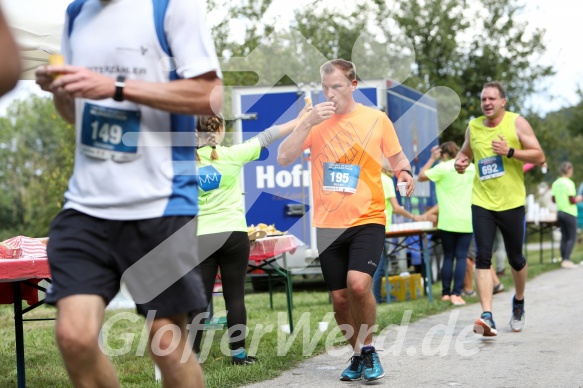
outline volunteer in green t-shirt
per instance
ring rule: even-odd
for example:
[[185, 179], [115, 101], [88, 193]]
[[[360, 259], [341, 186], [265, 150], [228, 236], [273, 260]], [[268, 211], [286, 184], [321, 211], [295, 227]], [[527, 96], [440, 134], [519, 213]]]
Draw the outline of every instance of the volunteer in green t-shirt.
[[[449, 141], [431, 149], [431, 156], [425, 165], [421, 168], [418, 178], [419, 182], [430, 180], [435, 183], [437, 200], [439, 207], [438, 228], [443, 248], [442, 283], [442, 301], [450, 301], [455, 305], [464, 305], [465, 302], [461, 295], [466, 271], [466, 259], [473, 232], [471, 206], [473, 181], [476, 168], [472, 165], [468, 167], [465, 174], [461, 175], [456, 172], [454, 164], [459, 148], [454, 142]], [[438, 158], [440, 162], [434, 166], [433, 165]]]
[[[246, 310], [244, 298], [244, 288], [250, 251], [250, 244], [241, 189], [241, 170], [247, 163], [258, 159], [262, 149], [267, 147], [274, 141], [291, 133], [301, 117], [312, 109], [311, 104], [305, 106], [296, 119], [281, 125], [270, 127], [244, 143], [226, 147], [220, 145], [225, 135], [223, 119], [219, 116], [201, 116], [197, 122], [197, 159], [199, 187], [198, 244], [199, 256], [203, 261], [199, 264], [207, 298], [211, 300], [217, 272], [220, 266], [221, 277], [226, 310], [232, 360], [232, 364], [241, 365], [252, 364], [258, 360], [254, 357], [247, 355], [245, 351], [246, 323]], [[201, 348], [202, 333], [199, 329], [195, 334], [193, 346], [194, 352], [199, 353]]]
[[[393, 179], [393, 172], [387, 159], [383, 157], [382, 160], [382, 168], [381, 181], [383, 188], [385, 200], [386, 231], [389, 231], [392, 224], [392, 218], [393, 212], [415, 221], [426, 220], [425, 216], [415, 215], [408, 211], [400, 205], [397, 199]], [[385, 251], [383, 253], [373, 277], [372, 287], [373, 295], [377, 303], [382, 303], [390, 300], [382, 298], [381, 287], [382, 289], [382, 279], [385, 275], [386, 260]], [[387, 295], [387, 299], [391, 296]]]
[[553, 201], [557, 204], [557, 219], [561, 232], [560, 254], [562, 258], [561, 267], [569, 269], [576, 268], [574, 263], [570, 259], [577, 237], [577, 221], [578, 211], [576, 203], [583, 201], [582, 195], [577, 196], [574, 182], [570, 179], [573, 174], [573, 165], [569, 162], [563, 162], [559, 168], [560, 177], [552, 184]]

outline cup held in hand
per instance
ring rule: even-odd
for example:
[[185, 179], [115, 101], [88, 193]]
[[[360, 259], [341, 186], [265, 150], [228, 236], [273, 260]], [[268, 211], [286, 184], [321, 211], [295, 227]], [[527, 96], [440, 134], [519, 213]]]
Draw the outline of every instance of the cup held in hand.
[[401, 196], [406, 196], [407, 194], [407, 183], [405, 182], [399, 182], [397, 185], [399, 192]]

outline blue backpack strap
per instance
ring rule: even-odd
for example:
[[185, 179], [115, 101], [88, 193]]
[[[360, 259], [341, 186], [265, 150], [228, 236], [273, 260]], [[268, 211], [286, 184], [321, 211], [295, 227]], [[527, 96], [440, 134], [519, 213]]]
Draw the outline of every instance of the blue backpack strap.
[[164, 29], [164, 21], [167, 8], [170, 0], [152, 0], [156, 33], [160, 44], [164, 51], [168, 56], [172, 57], [172, 53], [168, 43]]
[[[157, 37], [163, 49], [167, 55], [171, 56], [171, 51], [164, 30], [164, 21], [167, 8], [170, 0], [152, 0], [155, 26]], [[69, 18], [69, 23], [67, 32], [69, 37], [71, 35], [75, 18], [77, 17], [87, 0], [74, 0], [67, 8], [67, 14]]]
[[71, 35], [75, 18], [77, 17], [87, 0], [76, 0], [71, 3], [68, 6], [66, 11], [69, 19], [69, 23], [67, 33], [70, 38]]

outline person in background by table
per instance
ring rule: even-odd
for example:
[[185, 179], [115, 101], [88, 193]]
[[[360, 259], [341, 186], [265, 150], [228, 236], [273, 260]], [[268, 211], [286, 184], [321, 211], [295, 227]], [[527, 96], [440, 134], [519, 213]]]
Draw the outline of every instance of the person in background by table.
[[553, 201], [557, 206], [557, 219], [561, 233], [560, 252], [562, 260], [561, 267], [567, 269], [577, 268], [570, 258], [577, 239], [577, 224], [578, 210], [576, 204], [583, 201], [583, 196], [577, 195], [575, 183], [570, 179], [573, 174], [573, 166], [570, 162], [566, 161], [560, 164], [559, 171], [560, 177], [552, 183], [552, 189]]
[[[468, 250], [466, 262], [467, 267], [462, 291], [462, 295], [470, 297], [475, 295], [476, 293], [473, 287], [473, 274], [475, 265], [476, 251], [475, 240], [476, 239], [472, 238]], [[504, 284], [501, 283], [498, 277], [497, 272], [494, 267], [494, 265], [491, 266], [491, 271], [493, 282], [493, 294], [497, 294], [504, 291]]]
[[[475, 238], [472, 236], [468, 250], [466, 261], [466, 271], [463, 284], [462, 295], [470, 297], [475, 296], [476, 293], [473, 287], [473, 274], [475, 267], [476, 247], [475, 242]], [[494, 294], [500, 293], [504, 291], [504, 286], [500, 281], [493, 265], [491, 267], [492, 278], [494, 286], [493, 291]], [[437, 203], [424, 214], [429, 217], [433, 216], [438, 220], [439, 206]]]
[[[418, 182], [433, 181], [435, 185], [440, 214], [437, 226], [442, 243], [443, 251], [443, 263], [441, 271], [442, 281], [442, 301], [449, 301], [455, 305], [464, 305], [466, 301], [461, 297], [466, 271], [466, 259], [468, 250], [472, 237], [471, 206], [472, 185], [475, 173], [475, 169], [472, 165], [466, 170], [466, 174], [461, 175], [456, 172], [454, 165], [459, 148], [454, 142], [450, 141], [432, 147], [430, 157], [424, 166], [419, 170]], [[439, 164], [433, 164], [439, 160]]]
[[[385, 208], [386, 224], [385, 228], [386, 232], [389, 232], [392, 224], [392, 217], [393, 213], [401, 215], [414, 221], [423, 221], [429, 219], [424, 215], [415, 215], [408, 211], [400, 205], [397, 199], [393, 179], [393, 172], [387, 159], [383, 155], [382, 164], [382, 172], [381, 179], [385, 200]], [[391, 295], [387, 295], [387, 299], [382, 298], [382, 280], [385, 275], [385, 268], [387, 265], [387, 259], [383, 250], [377, 269], [373, 276], [373, 282], [372, 287], [374, 297], [377, 303], [387, 302]]]
[[530, 124], [520, 115], [505, 110], [507, 100], [503, 85], [498, 80], [484, 84], [481, 94], [481, 108], [484, 115], [471, 120], [466, 131], [464, 143], [456, 158], [455, 167], [459, 174], [464, 174], [473, 161], [476, 167], [472, 198], [472, 222], [477, 250], [475, 277], [483, 313], [475, 322], [474, 331], [485, 336], [497, 336], [497, 331], [492, 312], [493, 281], [490, 271], [492, 260], [492, 248], [497, 227], [503, 235], [508, 260], [511, 267], [516, 292], [512, 300], [511, 329], [516, 332], [521, 331], [526, 323], [524, 304], [525, 290], [527, 275], [527, 263], [523, 255], [523, 243], [525, 231], [525, 212], [526, 192], [524, 184], [523, 163], [542, 165], [545, 160], [545, 156]]
[[350, 364], [341, 374], [341, 380], [348, 381], [363, 379], [370, 381], [382, 378], [385, 374], [373, 341], [373, 329], [376, 319], [376, 303], [371, 290], [372, 277], [378, 265], [385, 241], [385, 203], [381, 183], [381, 155], [387, 157], [400, 182], [404, 182], [406, 186], [406, 195], [410, 197], [415, 187], [410, 165], [401, 147], [393, 124], [384, 112], [356, 103], [353, 95], [358, 85], [354, 63], [341, 59], [335, 59], [322, 65], [320, 69], [322, 88], [326, 101], [316, 105], [300, 124], [281, 144], [278, 151], [278, 162], [282, 165], [289, 165], [302, 155], [303, 150], [310, 149], [312, 165], [311, 177], [313, 188], [313, 224], [317, 229], [317, 243], [322, 272], [331, 296], [336, 321], [354, 351]]
[[[250, 243], [241, 190], [241, 171], [246, 164], [258, 159], [261, 151], [280, 138], [288, 135], [295, 127], [302, 116], [309, 112], [312, 108], [311, 104], [304, 106], [297, 118], [284, 124], [270, 127], [244, 143], [226, 147], [220, 145], [225, 135], [224, 119], [218, 115], [199, 117], [197, 123], [197, 149], [196, 156], [199, 167], [198, 171], [199, 183], [198, 187], [199, 195], [198, 235], [199, 257], [203, 260], [199, 266], [202, 275], [206, 297], [211, 300], [217, 274], [219, 267], [221, 278], [223, 295], [227, 312], [227, 322], [232, 360], [234, 365], [245, 365], [255, 363], [258, 359], [245, 353], [246, 322], [247, 318], [244, 291], [250, 252]], [[202, 330], [198, 330], [195, 334], [193, 349], [197, 354], [201, 352]]]
[[499, 276], [506, 276], [505, 269], [507, 260], [505, 247], [504, 240], [499, 228], [497, 228], [494, 241], [492, 250], [493, 252], [493, 256], [495, 263], [492, 264], [492, 267], [495, 268], [495, 273]]
[[[137, 0], [108, 1], [89, 0], [72, 2], [67, 9], [62, 50], [67, 64], [42, 66], [36, 70], [36, 83], [44, 90], [52, 93], [56, 109], [65, 120], [76, 126], [77, 137], [74, 169], [66, 194], [64, 208], [51, 223], [47, 251], [52, 279], [46, 302], [57, 306], [56, 341], [72, 384], [76, 387], [120, 387], [114, 367], [98, 343], [106, 307], [119, 290], [122, 280], [136, 302], [137, 312], [147, 318], [147, 346], [151, 357], [161, 371], [163, 387], [204, 387], [203, 373], [188, 342], [187, 318], [190, 311], [204, 311], [207, 305], [200, 273], [191, 270], [197, 265], [196, 230], [198, 199], [195, 159], [195, 114], [212, 114], [221, 108], [223, 97], [220, 67], [210, 32], [206, 25], [203, 1], [171, 0], [165, 9], [159, 7], [162, 2]], [[170, 53], [180, 66], [173, 73], [161, 65]]]
[[22, 71], [22, 64], [20, 60], [20, 52], [12, 34], [11, 33], [1, 8], [0, 9], [0, 91], [0, 97], [14, 88], [18, 81]]

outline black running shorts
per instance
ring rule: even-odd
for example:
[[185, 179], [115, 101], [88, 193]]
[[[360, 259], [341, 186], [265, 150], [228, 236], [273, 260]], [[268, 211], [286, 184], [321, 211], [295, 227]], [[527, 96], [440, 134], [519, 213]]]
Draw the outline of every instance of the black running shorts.
[[[138, 303], [139, 297], [132, 295], [136, 301], [138, 312], [145, 316], [152, 310], [156, 310], [156, 318], [166, 317], [178, 314], [206, 310], [207, 303], [197, 264], [198, 258], [196, 240], [196, 219], [188, 216], [175, 216], [133, 221], [119, 221], [96, 218], [72, 209], [68, 209], [60, 212], [51, 224], [47, 250], [52, 280], [52, 285], [47, 292], [46, 301], [50, 304], [56, 304], [59, 300], [68, 296], [81, 294], [100, 295], [107, 305], [120, 289], [120, 281], [124, 272], [134, 264], [139, 268], [139, 261], [152, 251], [155, 253], [149, 267], [142, 265], [146, 270], [141, 277], [126, 277], [141, 284], [142, 289], [152, 289], [156, 284], [161, 291], [152, 295], [152, 299], [144, 303]], [[169, 244], [160, 244], [171, 236], [176, 236], [179, 229], [182, 241], [168, 240], [173, 241], [172, 248], [180, 248], [179, 254], [166, 254], [158, 248]], [[173, 264], [179, 262], [188, 264], [179, 270], [186, 274], [169, 285], [163, 284], [169, 280], [167, 274], [174, 269]], [[135, 285], [127, 284], [129, 290], [136, 290]], [[176, 256], [180, 256], [181, 260], [176, 260]], [[188, 235], [188, 240], [182, 237]]]
[[344, 229], [328, 228], [317, 228], [317, 242], [321, 267], [325, 281], [329, 290], [333, 291], [347, 288], [347, 273], [351, 270], [367, 273], [372, 277], [377, 268], [383, 250], [385, 238], [385, 226], [378, 224], [365, 224]]

